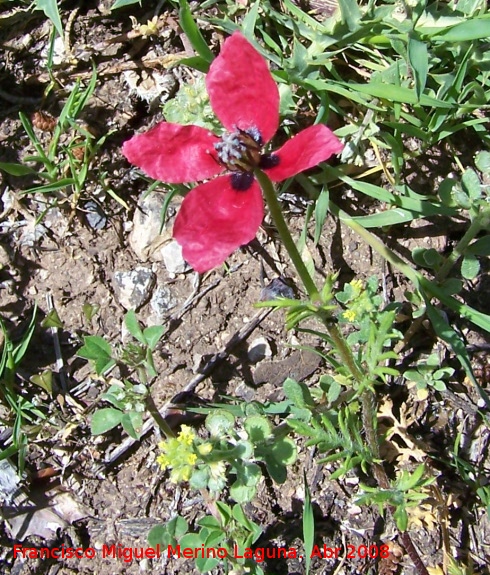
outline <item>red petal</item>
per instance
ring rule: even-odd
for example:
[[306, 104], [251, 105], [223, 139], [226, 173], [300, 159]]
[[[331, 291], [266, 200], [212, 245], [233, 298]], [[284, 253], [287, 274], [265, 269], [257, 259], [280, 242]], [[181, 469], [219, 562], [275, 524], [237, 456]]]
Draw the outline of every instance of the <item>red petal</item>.
[[223, 167], [217, 163], [214, 145], [220, 139], [206, 129], [196, 126], [184, 126], [165, 122], [157, 125], [145, 133], [135, 135], [128, 141], [124, 142], [122, 150], [128, 161], [140, 168], [151, 177], [170, 183], [183, 183], [207, 179], [223, 171]]
[[236, 32], [226, 40], [219, 55], [212, 63], [206, 78], [206, 84], [212, 108], [227, 130], [232, 131], [235, 126], [243, 130], [254, 128], [258, 129], [265, 144], [269, 141], [277, 130], [279, 119], [279, 94], [277, 86], [272, 77], [266, 61], [244, 37], [240, 32]]
[[317, 165], [338, 153], [343, 149], [343, 145], [330, 129], [323, 125], [319, 124], [310, 127], [302, 131], [283, 145], [280, 149], [272, 154], [280, 159], [278, 165], [264, 170], [272, 181], [281, 181]]
[[173, 232], [174, 237], [182, 247], [185, 260], [197, 271], [202, 273], [222, 264], [229, 255], [239, 247], [248, 243], [254, 238], [263, 218], [263, 203], [260, 189], [255, 179], [247, 191], [236, 191], [231, 185], [231, 176], [223, 176], [198, 186], [190, 191], [183, 202], [175, 222]]

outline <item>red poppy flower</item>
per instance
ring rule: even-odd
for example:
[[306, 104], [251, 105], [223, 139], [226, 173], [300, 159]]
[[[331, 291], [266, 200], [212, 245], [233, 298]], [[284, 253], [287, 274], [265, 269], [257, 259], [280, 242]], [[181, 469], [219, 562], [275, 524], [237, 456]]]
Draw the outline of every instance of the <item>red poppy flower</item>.
[[[212, 63], [206, 78], [206, 85], [212, 109], [227, 131], [220, 137], [199, 126], [185, 126], [164, 122], [124, 143], [123, 152], [127, 159], [152, 177], [170, 183], [184, 183], [196, 180], [211, 180], [192, 189], [185, 197], [175, 222], [173, 233], [176, 240], [182, 246], [184, 257], [197, 272], [205, 272], [221, 264], [237, 248], [248, 243], [254, 238], [263, 218], [263, 202], [260, 188], [253, 175], [254, 168], [261, 168], [273, 182], [281, 181], [314, 166], [341, 151], [342, 145], [335, 135], [324, 125], [314, 125], [302, 131], [273, 153], [263, 153], [262, 148], [274, 136], [279, 124], [279, 93], [265, 60], [239, 31], [225, 41], [219, 56]], [[225, 175], [214, 177], [225, 171]]]

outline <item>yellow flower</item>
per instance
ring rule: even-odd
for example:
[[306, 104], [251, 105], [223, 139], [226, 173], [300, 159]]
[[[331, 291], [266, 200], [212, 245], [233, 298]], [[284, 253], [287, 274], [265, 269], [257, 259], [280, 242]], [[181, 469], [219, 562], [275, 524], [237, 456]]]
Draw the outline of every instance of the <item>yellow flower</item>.
[[181, 430], [178, 436], [178, 441], [183, 444], [186, 445], [191, 445], [196, 437], [195, 433], [191, 427], [186, 425], [182, 425]]
[[350, 281], [350, 284], [354, 290], [358, 291], [360, 292], [363, 288], [363, 284], [362, 280], [357, 279]]
[[343, 312], [343, 317], [349, 321], [354, 321], [356, 317], [356, 312], [353, 310], [345, 310], [347, 311]]
[[166, 455], [164, 454], [162, 454], [158, 456], [156, 460], [163, 470], [167, 468], [165, 467], [168, 467], [170, 463], [170, 461]]
[[144, 39], [145, 38], [152, 35], [158, 35], [158, 17], [156, 16], [151, 19], [153, 20], [148, 20], [146, 25], [143, 24], [139, 27], [139, 31], [142, 35]]
[[197, 460], [197, 455], [193, 453], [187, 453], [185, 459], [188, 464], [193, 465], [194, 465]]

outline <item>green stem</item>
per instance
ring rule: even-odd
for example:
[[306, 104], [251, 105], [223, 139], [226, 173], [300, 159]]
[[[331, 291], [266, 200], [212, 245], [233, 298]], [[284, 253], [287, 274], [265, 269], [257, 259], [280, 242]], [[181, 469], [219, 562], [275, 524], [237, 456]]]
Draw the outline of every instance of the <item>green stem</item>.
[[300, 277], [309, 296], [312, 301], [319, 301], [321, 296], [301, 257], [283, 216], [281, 208], [274, 189], [273, 185], [268, 176], [256, 168], [255, 173], [263, 192], [271, 215], [283, 244], [287, 251], [297, 272]]
[[146, 404], [149, 411], [155, 421], [167, 439], [169, 439], [176, 436], [173, 431], [165, 420], [160, 413], [149, 390], [146, 399]]
[[[285, 220], [272, 183], [266, 174], [256, 169], [255, 174], [262, 188], [269, 210], [282, 241], [296, 269], [311, 300], [314, 305], [322, 304], [321, 298], [319, 292], [300, 255]], [[334, 345], [342, 360], [358, 383], [362, 383], [365, 378], [356, 363], [351, 350], [341, 333], [336, 324], [331, 321], [331, 316], [329, 312], [322, 310], [320, 306], [316, 315], [321, 319], [327, 330]]]
[[456, 263], [464, 254], [469, 244], [476, 236], [482, 228], [482, 220], [483, 216], [480, 214], [474, 218], [469, 227], [450, 255], [446, 259], [444, 263], [438, 271], [435, 278], [438, 283], [442, 283]]

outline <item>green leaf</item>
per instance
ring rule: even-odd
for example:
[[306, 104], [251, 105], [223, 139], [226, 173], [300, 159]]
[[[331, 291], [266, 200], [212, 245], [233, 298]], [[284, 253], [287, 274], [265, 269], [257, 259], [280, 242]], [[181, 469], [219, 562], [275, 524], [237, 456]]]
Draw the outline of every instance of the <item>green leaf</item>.
[[74, 178], [63, 178], [56, 182], [43, 185], [31, 188], [20, 193], [23, 196], [28, 194], [37, 193], [49, 193], [60, 190], [64, 189], [75, 184], [76, 182]]
[[169, 545], [174, 545], [175, 543], [170, 535], [167, 530], [166, 525], [155, 525], [149, 532], [147, 538], [149, 545], [155, 550], [159, 544], [160, 545], [165, 548]]
[[41, 374], [37, 374], [30, 377], [30, 381], [36, 385], [47, 391], [51, 396], [52, 392], [53, 372], [50, 370], [44, 370]]
[[407, 528], [408, 524], [408, 516], [406, 511], [404, 507], [400, 505], [396, 509], [393, 515], [395, 521], [398, 528], [401, 532], [405, 532]]
[[209, 557], [210, 558], [204, 557], [197, 557], [195, 560], [195, 564], [198, 570], [202, 573], [206, 573], [218, 566], [221, 560], [217, 558]]
[[212, 436], [221, 437], [227, 433], [234, 426], [235, 420], [234, 416], [230, 412], [223, 410], [217, 410], [210, 412], [205, 421], [205, 426]]
[[188, 2], [185, 0], [179, 0], [180, 9], [179, 14], [179, 21], [183, 31], [185, 33], [191, 44], [198, 54], [209, 64], [214, 60], [214, 55], [208, 46], [198, 27], [193, 18]]
[[450, 295], [455, 295], [461, 292], [463, 288], [463, 283], [460, 279], [454, 278], [447, 278], [441, 286], [445, 294]]
[[257, 0], [251, 8], [249, 8], [247, 13], [242, 22], [242, 29], [245, 36], [249, 38], [253, 38], [255, 34], [255, 28], [258, 17], [258, 12], [260, 5], [260, 0]]
[[92, 361], [95, 365], [96, 372], [99, 376], [109, 370], [116, 362], [111, 356], [112, 350], [110, 345], [102, 337], [96, 336], [84, 336], [84, 344], [78, 352], [78, 356]]
[[201, 548], [201, 544], [204, 543], [199, 534], [195, 533], [187, 533], [181, 538], [179, 542], [182, 548], [192, 548], [194, 549]]
[[432, 37], [434, 41], [442, 40], [443, 42], [450, 43], [466, 42], [466, 41], [489, 38], [490, 36], [490, 20], [487, 14], [479, 18], [473, 18], [460, 23], [454, 26], [450, 29]]
[[392, 209], [365, 216], [357, 216], [352, 218], [353, 220], [358, 222], [366, 228], [378, 228], [391, 226], [411, 221], [420, 217], [419, 213], [399, 208]]
[[474, 170], [469, 168], [462, 174], [461, 182], [463, 189], [472, 200], [476, 200], [480, 199], [481, 195], [481, 184], [478, 176]]
[[305, 563], [305, 569], [306, 575], [309, 575], [311, 561], [311, 557], [314, 543], [315, 527], [313, 508], [311, 501], [311, 496], [305, 472], [304, 473], [304, 478], [305, 496], [303, 510], [303, 530], [304, 548], [306, 556]]
[[306, 385], [297, 382], [291, 378], [287, 378], [283, 384], [283, 389], [286, 397], [292, 401], [296, 407], [301, 408], [314, 407], [315, 403], [311, 395], [309, 390]]
[[25, 165], [16, 163], [12, 163], [0, 162], [0, 169], [11, 175], [16, 176], [35, 175], [39, 172]]
[[138, 3], [141, 7], [141, 0], [116, 0], [112, 6], [110, 7], [111, 11], [117, 9], [134, 4]]
[[36, 9], [42, 10], [45, 14], [51, 21], [55, 27], [57, 32], [58, 32], [59, 36], [63, 37], [63, 29], [59, 12], [57, 0], [36, 0]]
[[317, 245], [320, 239], [324, 224], [328, 211], [329, 201], [330, 197], [329, 190], [325, 185], [321, 191], [320, 195], [316, 201], [314, 210], [315, 218], [314, 245]]
[[[487, 406], [490, 406], [490, 398], [484, 389], [482, 389], [475, 378], [472, 370], [471, 363], [465, 344], [459, 336], [441, 315], [439, 311], [432, 305], [427, 297], [424, 296], [427, 314], [436, 333], [441, 339], [449, 344], [463, 367], [470, 380], [480, 396], [485, 402]], [[467, 309], [471, 309], [472, 314], [467, 316], [471, 321], [471, 318], [475, 319], [481, 315], [488, 321], [488, 317], [470, 308]], [[436, 296], [448, 306], [448, 300], [441, 294], [437, 292]], [[490, 326], [486, 326], [484, 321], [476, 323], [488, 331], [490, 331]], [[459, 312], [464, 311], [463, 306], [459, 305]]]
[[490, 236], [485, 236], [480, 238], [471, 244], [467, 249], [467, 253], [476, 255], [485, 256], [490, 256]]
[[57, 309], [51, 309], [42, 321], [40, 325], [44, 328], [56, 328], [61, 329], [63, 328], [63, 324], [56, 310]]
[[374, 97], [389, 101], [410, 104], [418, 104], [430, 107], [450, 109], [454, 107], [454, 104], [450, 103], [431, 97], [424, 95], [418, 96], [414, 90], [405, 87], [382, 83], [372, 82], [367, 84], [351, 83], [347, 83], [344, 85], [354, 92], [359, 92], [370, 95]]
[[264, 440], [271, 435], [272, 427], [267, 418], [258, 415], [246, 418], [243, 424], [246, 431], [248, 435], [249, 439], [252, 443], [257, 443]]
[[468, 254], [464, 258], [461, 264], [461, 273], [464, 278], [470, 280], [474, 279], [478, 274], [480, 270], [480, 263], [478, 259], [474, 255]]
[[476, 155], [475, 160], [475, 164], [479, 171], [485, 174], [490, 174], [490, 152], [485, 151], [481, 151]]
[[161, 338], [165, 331], [165, 326], [150, 326], [143, 330], [143, 335], [148, 346], [152, 350], [154, 349], [158, 342]]
[[98, 435], [103, 434], [112, 429], [120, 424], [124, 415], [122, 411], [112, 408], [103, 408], [94, 413], [91, 420], [91, 431], [93, 435]]
[[133, 411], [124, 414], [121, 420], [121, 423], [124, 429], [128, 434], [131, 437], [136, 440], [139, 440], [143, 424], [142, 413]]
[[137, 340], [144, 345], [148, 344], [147, 343], [144, 336], [134, 310], [130, 309], [126, 314], [124, 320], [126, 326], [130, 334]]
[[425, 43], [410, 37], [408, 44], [408, 57], [415, 77], [416, 85], [416, 91], [418, 99], [421, 98], [426, 85], [427, 78], [429, 67], [429, 62], [427, 46]]
[[339, 6], [341, 14], [342, 22], [346, 23], [348, 28], [351, 32], [355, 31], [360, 27], [359, 22], [361, 18], [361, 13], [356, 0], [339, 0]]
[[279, 439], [274, 442], [271, 447], [271, 453], [277, 462], [283, 465], [291, 465], [296, 461], [297, 457], [297, 450], [295, 442], [291, 438], [286, 437], [286, 438]]

